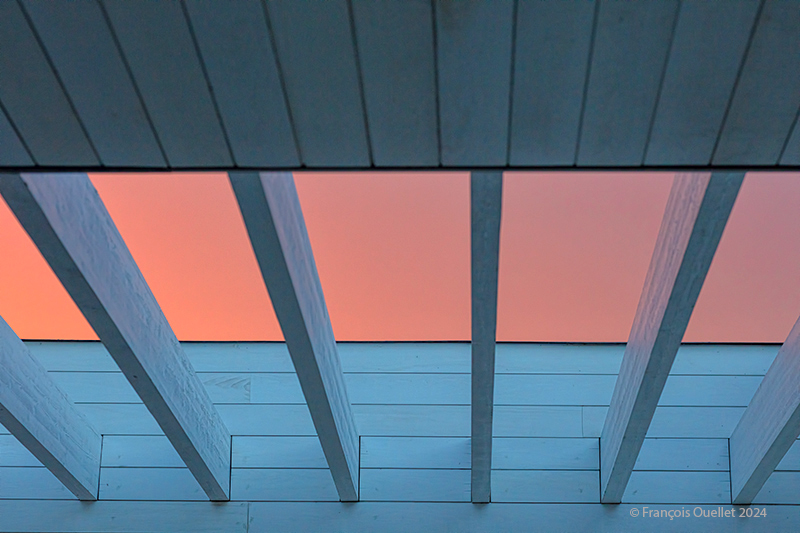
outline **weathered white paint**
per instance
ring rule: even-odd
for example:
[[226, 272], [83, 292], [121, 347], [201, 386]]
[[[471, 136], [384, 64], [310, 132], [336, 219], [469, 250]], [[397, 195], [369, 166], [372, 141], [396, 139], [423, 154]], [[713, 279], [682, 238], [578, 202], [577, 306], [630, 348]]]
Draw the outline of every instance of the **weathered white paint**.
[[0, 192], [7, 203], [157, 422], [210, 498], [214, 500], [226, 500], [229, 488], [230, 458], [230, 436], [173, 332], [98, 194], [86, 174], [7, 174], [0, 176]]
[[502, 201], [502, 172], [472, 172], [471, 179], [471, 306], [472, 390], [471, 398], [472, 414], [471, 449], [472, 463], [471, 500], [476, 503], [488, 503], [491, 499], [492, 434], [494, 397], [499, 253]]
[[358, 500], [358, 433], [343, 377], [334, 337], [293, 177], [290, 173], [264, 173], [231, 173], [230, 178], [260, 269], [279, 322], [312, 418], [342, 501]]
[[70, 401], [4, 320], [0, 317], [0, 423], [70, 491], [81, 500], [97, 500], [98, 479], [100, 471], [101, 437], [83, 416], [76, 410]]
[[800, 435], [800, 353], [800, 320], [798, 320], [777, 355], [733, 433], [730, 440], [732, 497], [734, 503], [743, 504], [751, 503], [782, 459]]
[[602, 501], [607, 504], [620, 502], [643, 441], [646, 435], [684, 333], [744, 177], [744, 173], [725, 174], [678, 174], [675, 178], [635, 316], [622, 364], [601, 438], [601, 465]]

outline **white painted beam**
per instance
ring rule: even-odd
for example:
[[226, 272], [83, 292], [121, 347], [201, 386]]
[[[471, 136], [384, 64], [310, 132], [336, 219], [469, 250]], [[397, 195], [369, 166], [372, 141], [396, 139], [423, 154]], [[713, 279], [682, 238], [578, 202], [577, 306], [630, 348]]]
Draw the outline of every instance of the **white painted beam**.
[[601, 502], [619, 504], [624, 492], [707, 273], [744, 177], [744, 173], [676, 174], [630, 334], [601, 437]]
[[293, 178], [289, 172], [241, 172], [230, 174], [230, 180], [240, 208], [251, 243], [274, 308], [340, 498], [344, 501], [356, 501], [359, 497], [359, 438], [344, 381], [337, 348]]
[[798, 320], [780, 350], [731, 436], [730, 443], [732, 501], [736, 504], [751, 504], [774, 470], [800, 435], [800, 348], [800, 320]]
[[101, 448], [101, 437], [83, 416], [78, 412], [62, 390], [56, 384], [4, 320], [0, 317], [0, 423], [80, 500], [96, 500], [99, 483]]
[[227, 501], [229, 492], [231, 438], [160, 308], [110, 216], [86, 174], [0, 174], [0, 193], [142, 400], [210, 499]]
[[491, 472], [494, 389], [499, 250], [502, 197], [502, 172], [472, 172], [471, 177], [471, 243], [472, 361], [471, 466], [471, 499], [473, 503], [487, 503], [491, 501]]

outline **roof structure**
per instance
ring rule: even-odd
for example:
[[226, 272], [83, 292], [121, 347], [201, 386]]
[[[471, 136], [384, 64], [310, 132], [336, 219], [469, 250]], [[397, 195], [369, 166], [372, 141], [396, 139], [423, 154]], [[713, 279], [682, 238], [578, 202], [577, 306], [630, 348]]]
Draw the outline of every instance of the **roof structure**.
[[[24, 342], [0, 319], [0, 475], [0, 531], [169, 531], [644, 530], [795, 531], [799, 524], [800, 320], [781, 346], [680, 344], [747, 170], [797, 169], [800, 165], [800, 10], [789, 0], [639, 3], [608, 1], [564, 3], [528, 1], [410, 2], [345, 0], [324, 2], [90, 1], [55, 3], [0, 2], [0, 194], [98, 337], [99, 343]], [[298, 169], [465, 169], [470, 171], [471, 277], [471, 342], [442, 344], [336, 343], [292, 173]], [[520, 169], [672, 169], [676, 172], [628, 341], [625, 345], [496, 344], [498, 271], [504, 171]], [[87, 173], [93, 170], [216, 169], [226, 171], [285, 343], [180, 343]]]

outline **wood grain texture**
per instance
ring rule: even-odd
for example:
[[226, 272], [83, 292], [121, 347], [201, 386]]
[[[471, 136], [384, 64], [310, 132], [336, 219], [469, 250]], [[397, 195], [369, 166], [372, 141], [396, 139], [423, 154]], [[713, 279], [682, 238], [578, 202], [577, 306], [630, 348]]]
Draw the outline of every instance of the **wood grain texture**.
[[471, 172], [471, 308], [472, 388], [471, 395], [472, 417], [471, 441], [472, 469], [472, 501], [476, 503], [488, 503], [491, 499], [492, 438], [495, 372], [495, 353], [497, 318], [498, 279], [503, 177], [501, 172]]
[[800, 76], [789, 74], [800, 71], [800, 56], [797, 52], [800, 47], [800, 11], [792, 0], [765, 0], [730, 106], [713, 158], [713, 163], [719, 165], [776, 165], [789, 135], [800, 106]]
[[113, 30], [117, 38], [165, 152], [169, 166], [199, 167], [206, 166], [230, 166], [234, 164], [227, 143], [195, 46], [181, 3], [175, 1], [163, 2], [128, 2], [124, 0], [102, 0]]
[[185, 3], [201, 55], [237, 165], [249, 167], [279, 167], [298, 166], [300, 161], [289, 116], [280, 73], [278, 68], [262, 3], [258, 0], [247, 0], [228, 3], [223, 10], [214, 0], [191, 0]]
[[454, 2], [445, 0], [435, 0], [435, 7], [440, 129], [441, 141], [441, 163], [446, 166], [498, 166], [507, 164], [509, 111], [514, 5], [512, 0], [474, 0]]
[[672, 37], [672, 30], [678, 9], [678, 2], [670, 0], [649, 4], [609, 0], [600, 0], [597, 17], [594, 41], [577, 156], [578, 166], [626, 165], [637, 166], [643, 161], [646, 142], [660, 84]]
[[0, 78], [0, 99], [10, 121], [14, 124], [37, 164], [68, 166], [96, 165], [100, 163], [57, 78], [17, 2], [0, 2], [0, 61], [0, 72], [4, 73]]
[[744, 173], [730, 174], [679, 174], [675, 178], [644, 285], [601, 439], [601, 465], [602, 499], [603, 503], [619, 503], [648, 429], [687, 325], [744, 177]]
[[63, 391], [59, 388], [41, 365], [35, 360], [22, 342], [4, 320], [0, 317], [0, 423], [70, 491], [80, 500], [97, 500], [97, 486], [99, 473], [101, 449], [101, 436], [74, 407]]
[[699, 0], [690, 0], [681, 2], [675, 33], [656, 111], [645, 159], [647, 165], [675, 164], [680, 165], [706, 165], [710, 160], [744, 55], [759, 6], [759, 0], [739, 0], [727, 2], [723, 5]]
[[352, 31], [350, 5], [346, 0], [334, 0], [322, 2], [307, 0], [288, 2], [269, 0], [267, 4], [270, 23], [274, 35], [280, 68], [284, 77], [291, 113], [298, 141], [302, 163], [306, 166], [332, 166], [367, 167], [371, 165], [369, 142], [367, 135], [356, 54]]
[[216, 500], [227, 500], [230, 465], [230, 436], [173, 332], [98, 194], [85, 174], [22, 174], [0, 176], [0, 192], [16, 216], [128, 380], [210, 498]]
[[435, 51], [433, 41], [433, 9], [430, 1], [418, 0], [353, 0], [351, 4], [363, 81], [365, 102], [369, 124], [370, 141], [375, 165], [398, 166], [437, 166], [439, 161], [438, 125], [436, 95]]
[[157, 139], [109, 28], [100, 5], [96, 2], [84, 0], [62, 3], [27, 1], [23, 4], [70, 98], [96, 149], [102, 164], [109, 166], [164, 167], [166, 163]]
[[252, 246], [279, 322], [312, 418], [342, 501], [358, 500], [358, 433], [342, 372], [332, 328], [293, 178], [290, 173], [236, 173], [229, 176], [245, 223]]
[[731, 436], [730, 442], [731, 458], [731, 482], [734, 503], [745, 504], [752, 502], [776, 467], [800, 435], [800, 355], [800, 319], [792, 329]]
[[594, 19], [595, 2], [577, 2], [557, 3], [544, 0], [524, 0], [518, 3], [514, 70], [513, 105], [511, 112], [510, 165], [570, 165], [574, 163]]

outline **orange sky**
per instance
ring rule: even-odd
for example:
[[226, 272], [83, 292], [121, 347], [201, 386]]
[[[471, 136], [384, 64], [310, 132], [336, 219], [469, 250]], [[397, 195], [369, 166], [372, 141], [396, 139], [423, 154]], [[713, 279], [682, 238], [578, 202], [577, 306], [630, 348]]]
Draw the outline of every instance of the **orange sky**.
[[[340, 340], [468, 340], [470, 323], [469, 280], [469, 181], [467, 173], [296, 173], [295, 177], [336, 337]], [[510, 341], [625, 341], [629, 332], [672, 179], [669, 173], [506, 173], [501, 238], [498, 339]], [[225, 174], [96, 174], [91, 177], [178, 337], [183, 340], [281, 340], [281, 335]], [[800, 175], [748, 173], [684, 340], [692, 342], [782, 342], [800, 313]], [[92, 339], [92, 331], [4, 203], [0, 202], [0, 275], [5, 282], [0, 289], [0, 313], [23, 339]]]

